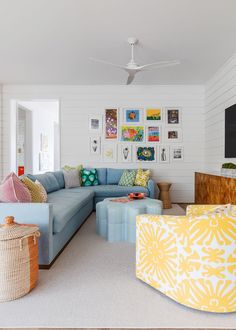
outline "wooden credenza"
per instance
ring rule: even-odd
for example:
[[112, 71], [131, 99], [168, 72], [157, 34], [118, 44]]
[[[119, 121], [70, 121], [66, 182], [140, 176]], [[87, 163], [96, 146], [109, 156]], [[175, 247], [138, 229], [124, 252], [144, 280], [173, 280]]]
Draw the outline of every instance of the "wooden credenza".
[[236, 204], [236, 178], [230, 178], [217, 175], [195, 172], [195, 203], [198, 204], [228, 204], [226, 203]]

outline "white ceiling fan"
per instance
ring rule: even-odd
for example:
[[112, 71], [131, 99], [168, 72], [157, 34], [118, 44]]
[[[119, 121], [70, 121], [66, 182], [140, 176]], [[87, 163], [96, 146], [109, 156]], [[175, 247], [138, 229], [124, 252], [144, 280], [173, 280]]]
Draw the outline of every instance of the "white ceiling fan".
[[123, 66], [106, 61], [90, 57], [89, 59], [93, 61], [101, 63], [106, 65], [110, 65], [124, 70], [128, 73], [127, 85], [132, 84], [130, 83], [134, 80], [135, 74], [141, 71], [152, 70], [175, 65], [180, 64], [180, 61], [177, 60], [161, 61], [149, 64], [143, 65], [139, 65], [135, 62], [134, 57], [134, 46], [138, 43], [138, 39], [134, 37], [131, 37], [127, 40], [131, 47], [131, 59], [128, 64]]

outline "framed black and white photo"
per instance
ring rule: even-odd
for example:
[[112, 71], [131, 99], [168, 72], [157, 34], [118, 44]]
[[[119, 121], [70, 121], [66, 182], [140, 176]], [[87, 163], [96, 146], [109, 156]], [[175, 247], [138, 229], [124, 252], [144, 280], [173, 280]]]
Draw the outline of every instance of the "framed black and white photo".
[[184, 156], [183, 152], [184, 154], [183, 146], [171, 146], [171, 161], [176, 162], [183, 161], [184, 157]]
[[131, 162], [132, 160], [132, 145], [130, 144], [120, 144], [119, 147], [119, 161], [122, 162]]
[[90, 155], [95, 156], [99, 156], [101, 153], [101, 138], [96, 136], [91, 136], [90, 139]]
[[180, 126], [181, 124], [182, 119], [181, 116], [181, 108], [177, 107], [168, 108], [170, 107], [166, 108], [166, 123], [167, 125]]
[[102, 132], [102, 116], [100, 115], [89, 115], [89, 129], [90, 133], [92, 133], [101, 134]]
[[170, 161], [170, 147], [167, 145], [161, 145], [159, 149], [159, 159], [160, 163], [169, 163]]
[[166, 139], [165, 139], [167, 143], [172, 142], [178, 142], [176, 143], [182, 142], [182, 129], [180, 128], [170, 127], [172, 128], [167, 127], [165, 131], [166, 131]]

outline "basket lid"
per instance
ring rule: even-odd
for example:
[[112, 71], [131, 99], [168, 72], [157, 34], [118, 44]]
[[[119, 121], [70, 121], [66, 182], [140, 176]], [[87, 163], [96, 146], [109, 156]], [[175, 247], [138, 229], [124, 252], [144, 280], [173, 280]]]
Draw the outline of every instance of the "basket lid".
[[19, 224], [14, 221], [14, 217], [12, 216], [7, 216], [5, 219], [5, 224], [1, 225], [0, 226], [0, 241], [21, 238], [25, 236], [33, 234], [39, 230], [38, 226], [34, 225]]

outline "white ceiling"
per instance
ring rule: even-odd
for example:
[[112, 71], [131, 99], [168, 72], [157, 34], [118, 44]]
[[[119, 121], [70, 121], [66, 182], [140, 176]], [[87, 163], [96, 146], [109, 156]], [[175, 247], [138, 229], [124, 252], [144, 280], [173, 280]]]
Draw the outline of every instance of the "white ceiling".
[[138, 37], [142, 43], [136, 48], [136, 59], [139, 64], [151, 63], [160, 60], [177, 59], [181, 60], [181, 65], [147, 72], [139, 73], [133, 84], [202, 84], [236, 51], [236, 0], [19, 0], [0, 0], [0, 82], [4, 83], [63, 84], [123, 84], [126, 80], [126, 73], [115, 68], [92, 62], [88, 59], [90, 56], [100, 58], [114, 63], [125, 64], [130, 60], [130, 49], [126, 41], [127, 37], [132, 36]]

